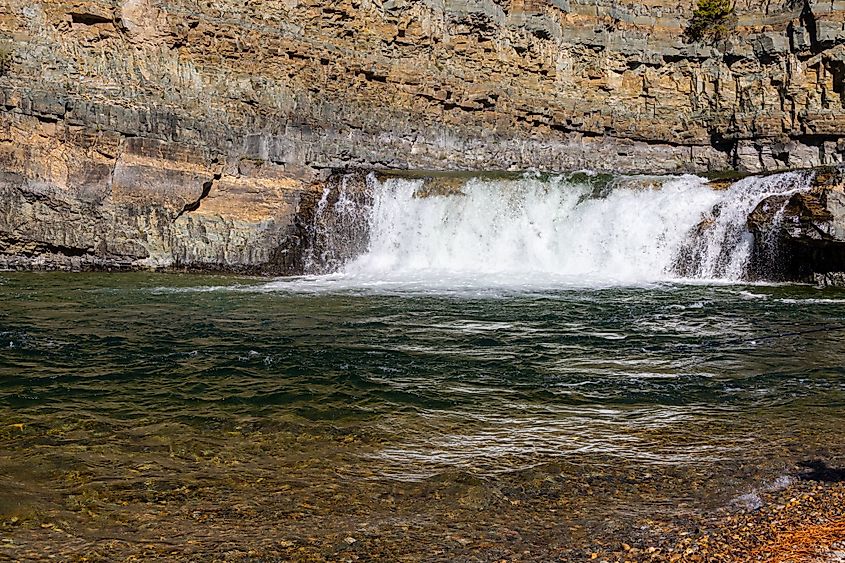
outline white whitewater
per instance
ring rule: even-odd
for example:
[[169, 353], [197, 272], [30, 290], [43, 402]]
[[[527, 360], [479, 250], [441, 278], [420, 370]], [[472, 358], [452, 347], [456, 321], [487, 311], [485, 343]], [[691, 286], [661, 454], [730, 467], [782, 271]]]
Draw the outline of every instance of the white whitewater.
[[[737, 182], [720, 194], [719, 202], [712, 208], [701, 210], [707, 228], [689, 232], [687, 238], [690, 255], [686, 257], [693, 262], [695, 277], [714, 280], [739, 281], [744, 278], [754, 242], [752, 234], [747, 230], [747, 220], [752, 211], [764, 200], [772, 196], [790, 194], [809, 189], [811, 177], [808, 172], [791, 172], [762, 177], [747, 177]], [[779, 212], [778, 220], [783, 216]]]
[[[528, 176], [512, 180], [470, 179], [453, 190], [427, 190], [423, 180], [389, 179], [379, 183], [371, 174], [367, 182], [370, 199], [365, 213], [355, 210], [368, 224], [368, 250], [346, 262], [337, 273], [311, 279], [342, 286], [398, 285], [415, 288], [460, 287], [539, 287], [633, 285], [681, 279], [737, 281], [744, 277], [754, 241], [746, 226], [748, 214], [767, 197], [808, 188], [809, 182], [806, 174], [788, 173], [762, 178], [748, 177], [726, 190], [713, 190], [705, 179], [690, 175], [671, 177], [618, 177], [599, 191], [587, 181], [576, 182], [563, 177]], [[688, 268], [680, 272], [678, 264], [686, 257]], [[341, 204], [349, 207], [349, 198], [339, 197]]]
[[411, 277], [424, 273], [435, 276], [517, 278], [523, 280], [527, 277], [548, 281], [569, 278], [618, 282], [652, 280], [664, 277], [672, 265], [672, 258], [680, 248], [691, 228], [701, 221], [703, 211], [718, 203], [719, 194], [703, 186], [699, 178], [683, 177], [666, 182], [660, 189], [616, 188], [604, 198], [590, 198], [590, 186], [571, 184], [560, 178], [548, 180], [488, 181], [470, 180], [461, 190], [464, 195], [415, 197], [415, 192], [423, 186], [420, 181], [390, 180], [376, 190], [370, 224], [370, 250], [345, 268], [348, 274]]

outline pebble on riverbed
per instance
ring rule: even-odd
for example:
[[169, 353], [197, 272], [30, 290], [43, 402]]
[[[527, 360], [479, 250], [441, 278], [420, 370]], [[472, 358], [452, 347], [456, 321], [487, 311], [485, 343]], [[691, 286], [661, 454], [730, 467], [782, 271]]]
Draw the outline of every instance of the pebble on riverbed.
[[623, 543], [623, 551], [607, 552], [595, 552], [591, 558], [602, 561], [733, 562], [751, 561], [769, 563], [791, 562], [838, 563], [845, 559], [845, 481], [827, 482], [806, 480], [792, 482], [780, 490], [757, 492], [761, 506], [732, 513], [727, 512], [696, 522], [687, 522], [684, 527], [665, 531], [661, 545], [638, 550]]

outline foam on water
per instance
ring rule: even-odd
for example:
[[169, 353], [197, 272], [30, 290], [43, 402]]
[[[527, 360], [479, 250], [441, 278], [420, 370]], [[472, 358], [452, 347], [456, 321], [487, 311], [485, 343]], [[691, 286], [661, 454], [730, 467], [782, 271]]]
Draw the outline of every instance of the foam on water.
[[461, 278], [482, 283], [487, 279], [515, 281], [519, 286], [537, 280], [554, 284], [567, 280], [618, 283], [660, 280], [672, 265], [671, 260], [691, 229], [701, 218], [701, 209], [710, 209], [718, 200], [719, 194], [703, 186], [701, 178], [685, 177], [669, 180], [661, 187], [616, 188], [604, 198], [590, 198], [590, 187], [566, 182], [559, 177], [546, 181], [531, 178], [515, 181], [468, 181], [459, 195], [416, 197], [422, 181], [391, 180], [377, 188], [370, 223], [370, 250], [346, 266], [345, 272], [352, 275], [414, 278], [422, 275], [432, 279]]
[[799, 304], [803, 305], [812, 303], [813, 304], [836, 304], [845, 303], [845, 299], [827, 298], [806, 298], [802, 299], [786, 298], [778, 299], [777, 298], [777, 302], [785, 304]]
[[[331, 212], [365, 221], [366, 251], [349, 259], [331, 274], [276, 281], [264, 288], [297, 291], [316, 291], [354, 289], [383, 291], [400, 290], [422, 291], [539, 290], [593, 287], [650, 285], [670, 281], [694, 281], [726, 284], [744, 280], [754, 241], [746, 225], [748, 215], [765, 198], [809, 188], [809, 178], [800, 172], [742, 179], [727, 190], [713, 190], [702, 177], [689, 175], [669, 177], [618, 177], [598, 190], [594, 181], [572, 181], [573, 176], [541, 177], [535, 174], [511, 180], [470, 178], [456, 189], [427, 191], [424, 180], [391, 178], [380, 182], [372, 174], [367, 180], [368, 199], [364, 210], [350, 202], [360, 201], [345, 195], [348, 185], [344, 181], [334, 210], [325, 193], [317, 206], [317, 215]], [[314, 274], [325, 272], [313, 267]]]

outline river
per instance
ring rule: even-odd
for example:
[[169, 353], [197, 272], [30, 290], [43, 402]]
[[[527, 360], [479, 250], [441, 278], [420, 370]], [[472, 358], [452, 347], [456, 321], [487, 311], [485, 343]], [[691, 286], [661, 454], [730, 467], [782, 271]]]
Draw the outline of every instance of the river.
[[[552, 558], [605, 538], [657, 536], [679, 521], [724, 510], [755, 509], [760, 491], [789, 485], [800, 462], [822, 459], [835, 465], [845, 459], [845, 292], [797, 285], [662, 281], [583, 287], [467, 282], [438, 277], [439, 284], [414, 280], [357, 283], [347, 274], [272, 280], [216, 276], [133, 274], [0, 273], [0, 515], [15, 542], [27, 537], [45, 553], [83, 553], [102, 538], [183, 549], [205, 556], [239, 545], [272, 546], [286, 558], [342, 558], [355, 553], [388, 559]], [[47, 548], [36, 539], [57, 529], [68, 535]]]

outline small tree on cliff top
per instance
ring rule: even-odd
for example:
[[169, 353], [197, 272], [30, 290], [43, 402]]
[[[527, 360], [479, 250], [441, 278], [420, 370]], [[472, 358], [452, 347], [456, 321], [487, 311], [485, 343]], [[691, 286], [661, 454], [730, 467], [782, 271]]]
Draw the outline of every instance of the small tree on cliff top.
[[727, 38], [730, 32], [736, 24], [736, 17], [731, 0], [699, 0], [690, 22], [684, 32], [684, 37], [688, 42], [705, 41], [712, 42]]

